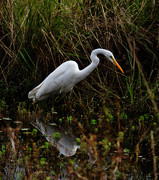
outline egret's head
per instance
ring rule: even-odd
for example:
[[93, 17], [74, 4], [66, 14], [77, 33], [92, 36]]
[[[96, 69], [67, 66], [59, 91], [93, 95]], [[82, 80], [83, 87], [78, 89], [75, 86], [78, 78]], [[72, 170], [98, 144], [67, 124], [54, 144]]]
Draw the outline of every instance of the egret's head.
[[98, 54], [102, 54], [103, 55], [115, 65], [119, 68], [122, 73], [124, 73], [122, 69], [115, 59], [115, 58], [112, 52], [108, 50], [100, 48], [93, 50], [90, 57], [92, 61], [99, 63], [97, 62], [99, 62], [99, 58], [97, 56]]
[[105, 56], [115, 65], [116, 65], [121, 72], [124, 73], [124, 72], [118, 63], [115, 59], [114, 55], [112, 54], [113, 53], [107, 50]]

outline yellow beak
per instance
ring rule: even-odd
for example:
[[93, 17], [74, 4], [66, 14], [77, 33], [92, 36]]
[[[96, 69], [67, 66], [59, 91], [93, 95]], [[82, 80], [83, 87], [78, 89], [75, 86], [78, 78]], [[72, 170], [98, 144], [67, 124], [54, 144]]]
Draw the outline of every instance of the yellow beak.
[[114, 58], [112, 58], [114, 63], [123, 74], [124, 74], [124, 72], [118, 63]]

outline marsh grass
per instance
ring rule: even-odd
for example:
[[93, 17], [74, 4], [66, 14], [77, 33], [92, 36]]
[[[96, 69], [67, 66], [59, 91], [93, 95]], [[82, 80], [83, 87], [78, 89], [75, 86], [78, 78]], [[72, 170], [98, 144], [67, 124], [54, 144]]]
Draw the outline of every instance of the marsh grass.
[[[138, 0], [132, 1], [81, 1], [64, 1], [59, 4], [59, 1], [27, 0], [22, 1], [7, 0], [8, 1], [1, 0], [0, 5], [1, 9], [0, 14], [0, 52], [0, 72], [1, 82], [0, 86], [1, 90], [0, 95], [0, 110], [4, 116], [11, 116], [14, 120], [18, 119], [22, 121], [24, 126], [33, 127], [28, 123], [36, 117], [34, 113], [46, 123], [53, 122], [60, 126], [70, 127], [80, 140], [82, 146], [73, 158], [68, 158], [57, 156], [58, 151], [50, 146], [45, 152], [43, 148], [46, 140], [39, 133], [36, 138], [35, 134], [26, 133], [21, 135], [22, 144], [16, 146], [20, 154], [23, 166], [22, 174], [28, 178], [51, 177], [57, 179], [59, 174], [62, 173], [62, 169], [66, 170], [69, 178], [84, 179], [98, 179], [106, 178], [106, 174], [110, 179], [114, 177], [124, 179], [130, 174], [136, 179], [142, 179], [139, 171], [145, 175], [149, 175], [156, 178], [157, 170], [158, 153], [156, 150], [158, 147], [158, 131], [157, 127], [158, 123], [158, 59], [158, 48], [157, 44], [158, 38], [157, 18], [156, 9], [157, 5], [148, 0], [142, 1]], [[100, 56], [101, 62], [96, 70], [85, 80], [78, 84], [71, 93], [64, 97], [50, 98], [46, 101], [35, 104], [26, 99], [29, 91], [38, 84], [51, 72], [63, 62], [72, 59], [76, 61], [81, 69], [90, 63], [89, 57], [92, 50], [99, 47], [104, 48], [112, 51], [125, 73], [124, 76], [120, 73], [104, 58]], [[1, 146], [0, 160], [3, 164], [7, 164], [3, 155], [9, 156], [12, 152], [7, 149], [12, 145], [8, 142], [6, 146]], [[147, 159], [151, 159], [152, 166], [145, 170], [143, 162], [148, 165]], [[22, 164], [19, 159], [17, 164]], [[132, 173], [132, 167], [136, 169]], [[37, 173], [33, 177], [33, 172]]]

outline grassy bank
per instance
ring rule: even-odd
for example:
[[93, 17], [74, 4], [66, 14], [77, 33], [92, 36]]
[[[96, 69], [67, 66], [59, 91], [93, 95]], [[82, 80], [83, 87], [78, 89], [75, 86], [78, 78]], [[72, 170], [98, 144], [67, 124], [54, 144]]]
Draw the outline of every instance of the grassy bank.
[[[64, 126], [71, 126], [80, 138], [82, 149], [74, 158], [75, 161], [85, 155], [85, 146], [89, 149], [93, 148], [92, 158], [97, 158], [96, 165], [90, 168], [87, 161], [81, 160], [84, 166], [89, 169], [89, 174], [81, 169], [79, 163], [79, 169], [74, 168], [75, 163], [68, 160], [69, 168], [68, 172], [79, 178], [79, 173], [83, 178], [96, 177], [94, 178], [102, 177], [103, 172], [112, 178], [113, 170], [122, 172], [121, 176], [125, 177], [131, 170], [132, 165], [137, 168], [138, 162], [144, 161], [140, 156], [151, 160], [152, 166], [151, 171], [154, 172], [150, 176], [155, 177], [157, 173], [157, 152], [155, 151], [158, 147], [158, 131], [157, 127], [158, 123], [158, 84], [159, 64], [158, 57], [159, 53], [158, 48], [158, 5], [148, 0], [142, 1], [138, 0], [132, 1], [113, 0], [107, 1], [74, 1], [70, 2], [64, 1], [29, 0], [10, 0], [6, 1], [2, 0], [0, 3], [0, 71], [0, 110], [5, 117], [10, 116], [15, 120], [19, 119], [23, 121], [24, 126], [29, 124], [29, 121], [34, 119], [33, 111], [37, 112], [38, 116], [57, 124], [61, 123], [61, 118]], [[97, 69], [85, 80], [76, 85], [72, 93], [62, 98], [51, 98], [34, 106], [27, 96], [29, 91], [38, 84], [51, 72], [63, 62], [72, 59], [76, 61], [81, 69], [87, 66], [90, 62], [89, 56], [92, 50], [98, 47], [111, 50], [126, 74], [119, 73], [105, 58], [100, 57], [101, 61]], [[33, 146], [29, 139], [24, 139], [24, 146], [28, 147]], [[49, 176], [42, 165], [40, 171], [44, 171], [46, 176]], [[29, 156], [33, 157], [34, 151], [29, 152]], [[109, 163], [109, 157], [113, 154], [112, 158]], [[105, 164], [110, 168], [104, 169]], [[59, 169], [54, 172], [58, 175]], [[62, 163], [66, 163], [65, 157]], [[32, 168], [25, 164], [25, 167]], [[2, 157], [0, 161], [5, 161]], [[77, 173], [73, 173], [74, 169]], [[37, 151], [35, 153], [39, 155]]]

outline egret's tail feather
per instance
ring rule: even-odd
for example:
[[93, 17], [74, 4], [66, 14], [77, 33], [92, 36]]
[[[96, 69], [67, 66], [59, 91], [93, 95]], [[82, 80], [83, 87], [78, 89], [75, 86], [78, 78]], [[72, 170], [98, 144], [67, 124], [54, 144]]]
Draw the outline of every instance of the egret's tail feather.
[[33, 99], [34, 102], [36, 99], [36, 95], [38, 91], [43, 84], [42, 82], [41, 84], [36, 87], [28, 93], [28, 97], [29, 99]]
[[28, 98], [31, 99], [35, 100], [36, 96], [37, 91], [38, 93], [38, 88], [34, 89], [28, 93]]

